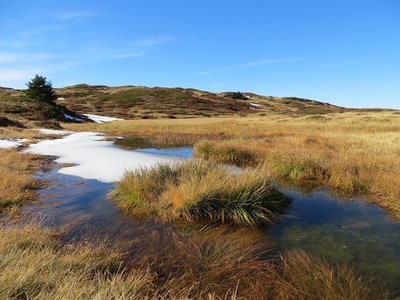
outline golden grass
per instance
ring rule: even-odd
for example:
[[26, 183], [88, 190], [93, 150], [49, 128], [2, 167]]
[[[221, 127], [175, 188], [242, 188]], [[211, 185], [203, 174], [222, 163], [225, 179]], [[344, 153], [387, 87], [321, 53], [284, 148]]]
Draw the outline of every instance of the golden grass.
[[[36, 155], [19, 152], [17, 149], [0, 149], [0, 212], [2, 212], [6, 209], [11, 209], [22, 205], [29, 201], [34, 200], [35, 196], [34, 190], [38, 188], [40, 184], [34, 177], [34, 175], [40, 162], [43, 161], [43, 157]], [[48, 138], [52, 138], [56, 137], [42, 134], [36, 130], [23, 129], [12, 127], [8, 127], [6, 128], [0, 128], [0, 139], [17, 138], [22, 138], [31, 139], [23, 144], [29, 144], [35, 139]]]
[[33, 190], [39, 187], [39, 183], [34, 179], [34, 174], [39, 158], [37, 155], [26, 154], [20, 153], [15, 150], [0, 150], [0, 212], [1, 212], [12, 207], [20, 206], [28, 201], [33, 200], [35, 195]]
[[233, 299], [245, 297], [265, 297], [270, 291], [261, 283], [264, 279], [264, 272], [267, 262], [259, 259], [259, 243], [260, 237], [253, 233], [245, 233], [226, 229], [198, 228], [195, 232], [191, 230], [180, 232], [169, 230], [160, 235], [155, 232], [144, 240], [134, 242], [132, 253], [125, 255], [109, 249], [106, 244], [95, 245], [87, 244], [61, 245], [56, 232], [32, 224], [19, 227], [0, 227], [0, 299], [138, 299], [183, 299], [194, 298], [221, 299], [227, 297]]
[[238, 163], [228, 155], [224, 155], [228, 149], [228, 153], [239, 153], [233, 158], [242, 157], [239, 165], [258, 164], [264, 165], [266, 169], [279, 178], [288, 178], [301, 182], [311, 182], [328, 186], [347, 193], [368, 193], [376, 195], [375, 200], [382, 206], [392, 211], [395, 215], [400, 216], [400, 162], [399, 157], [396, 153], [399, 142], [395, 140], [397, 133], [379, 133], [379, 139], [374, 140], [369, 134], [360, 135], [340, 134], [320, 134], [298, 133], [297, 135], [281, 136], [252, 140], [235, 139], [221, 142], [212, 141], [200, 142], [196, 147], [196, 155], [203, 158], [228, 163]]
[[375, 201], [400, 217], [400, 115], [399, 111], [367, 112], [353, 112], [297, 117], [271, 114], [264, 117], [228, 118], [169, 120], [138, 120], [118, 122], [107, 124], [91, 124], [68, 126], [76, 130], [93, 130], [114, 134], [158, 138], [162, 142], [187, 139], [188, 143], [196, 143], [197, 156], [216, 161], [241, 165], [251, 165], [264, 164], [276, 177], [288, 177], [298, 181], [310, 181], [346, 192], [361, 192], [375, 195]]
[[145, 272], [137, 272], [133, 271], [127, 274], [121, 269], [122, 265], [117, 254], [98, 246], [66, 246], [62, 247], [55, 235], [52, 231], [40, 228], [35, 225], [29, 225], [17, 228], [0, 228], [0, 255], [1, 259], [0, 272], [0, 299], [7, 299], [128, 299], [135, 296], [151, 282], [151, 276]]
[[169, 134], [188, 135], [210, 135], [222, 137], [266, 137], [279, 134], [294, 134], [298, 132], [334, 132], [365, 133], [398, 132], [400, 128], [400, 113], [397, 111], [386, 111], [384, 112], [351, 112], [330, 114], [326, 114], [322, 116], [314, 116], [292, 117], [281, 114], [270, 114], [265, 116], [251, 117], [220, 117], [208, 118], [174, 119], [150, 120], [131, 120], [108, 123], [63, 124], [64, 127], [78, 131], [99, 131], [114, 134], [129, 134], [141, 136], [153, 136]]
[[271, 262], [261, 259], [262, 254], [257, 233], [238, 231], [225, 228], [201, 228], [185, 230], [180, 232], [172, 231], [150, 235], [147, 241], [143, 240], [134, 241], [130, 252], [124, 255], [117, 251], [109, 249], [106, 244], [97, 245], [89, 244], [61, 244], [56, 232], [31, 224], [18, 227], [0, 227], [0, 299], [181, 299], [388, 299], [385, 289], [370, 280], [359, 277], [348, 268], [335, 266], [321, 259], [313, 258], [301, 251], [292, 251]]
[[20, 139], [24, 138], [33, 140], [34, 139], [40, 139], [47, 138], [50, 136], [40, 133], [39, 131], [32, 129], [24, 129], [13, 127], [7, 127], [1, 128], [0, 126], [0, 139], [7, 139], [11, 138], [16, 139]]
[[256, 169], [247, 169], [239, 174], [234, 174], [225, 167], [204, 161], [189, 161], [189, 162], [173, 165], [162, 165], [149, 169], [143, 169], [127, 172], [111, 194], [111, 197], [115, 199], [120, 207], [135, 215], [155, 216], [164, 220], [204, 220], [215, 223], [229, 223], [253, 226], [271, 223], [278, 216], [285, 212], [289, 205], [289, 201], [273, 188], [268, 174]]

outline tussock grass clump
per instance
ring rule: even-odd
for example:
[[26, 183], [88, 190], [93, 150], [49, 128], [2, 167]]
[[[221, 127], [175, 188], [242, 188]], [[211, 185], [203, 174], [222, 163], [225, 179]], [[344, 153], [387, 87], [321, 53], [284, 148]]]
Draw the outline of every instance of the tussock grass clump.
[[272, 222], [276, 217], [285, 212], [289, 204], [287, 200], [273, 188], [269, 176], [257, 169], [246, 169], [239, 174], [235, 174], [224, 167], [213, 163], [201, 161], [192, 161], [175, 165], [162, 165], [149, 169], [144, 169], [127, 172], [122, 180], [111, 194], [111, 197], [118, 201], [120, 206], [135, 215], [148, 214], [167, 220], [177, 219], [190, 220], [206, 220], [218, 223], [231, 223], [253, 226]]
[[226, 141], [210, 142], [206, 141], [202, 141], [196, 144], [195, 151], [194, 155], [203, 159], [215, 161], [228, 164], [232, 164], [238, 166], [254, 166], [257, 164], [260, 155], [253, 149], [250, 150], [247, 144], [249, 141], [244, 140], [236, 141], [232, 146], [232, 141], [228, 140]]
[[39, 184], [34, 178], [34, 167], [38, 160], [38, 156], [29, 154], [20, 153], [15, 150], [0, 150], [0, 212], [2, 212], [6, 209], [14, 206], [20, 206], [34, 197], [33, 190], [37, 188]]

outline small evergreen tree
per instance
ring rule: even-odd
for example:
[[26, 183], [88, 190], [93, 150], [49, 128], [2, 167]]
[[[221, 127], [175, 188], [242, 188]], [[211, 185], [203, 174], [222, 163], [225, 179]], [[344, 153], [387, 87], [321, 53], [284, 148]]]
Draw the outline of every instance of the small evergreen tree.
[[46, 80], [46, 77], [36, 75], [31, 81], [26, 84], [28, 88], [27, 89], [25, 93], [28, 98], [39, 101], [49, 103], [53, 103], [57, 98], [51, 82]]
[[241, 92], [237, 91], [239, 92], [234, 92], [229, 94], [232, 99], [243, 99], [243, 100], [247, 99], [246, 96], [244, 96]]

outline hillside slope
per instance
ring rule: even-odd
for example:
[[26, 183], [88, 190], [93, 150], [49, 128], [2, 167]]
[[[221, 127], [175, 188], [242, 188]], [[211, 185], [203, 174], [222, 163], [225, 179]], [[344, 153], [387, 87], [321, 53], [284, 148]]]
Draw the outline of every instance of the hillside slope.
[[229, 92], [217, 94], [194, 89], [170, 88], [131, 86], [112, 87], [102, 86], [92, 86], [83, 84], [57, 89], [59, 98], [57, 102], [78, 113], [92, 113], [129, 119], [152, 118], [175, 118], [224, 116], [247, 115], [277, 113], [291, 115], [307, 115], [322, 114], [347, 111], [348, 109], [321, 102], [306, 99], [294, 98], [267, 97], [249, 93], [233, 93]]
[[2, 124], [10, 124], [14, 121], [18, 121], [28, 127], [34, 126], [59, 127], [58, 122], [75, 122], [70, 118], [66, 118], [65, 114], [88, 121], [82, 114], [93, 114], [126, 119], [152, 119], [175, 118], [211, 117], [222, 116], [264, 116], [277, 114], [287, 116], [310, 116], [317, 119], [322, 115], [330, 113], [338, 113], [350, 111], [382, 111], [378, 109], [359, 110], [341, 107], [322, 102], [294, 97], [282, 97], [262, 96], [252, 93], [227, 92], [221, 93], [214, 93], [193, 89], [132, 86], [109, 87], [100, 85], [94, 86], [82, 84], [56, 89], [58, 99], [56, 105], [50, 105], [33, 101], [27, 101], [23, 95], [23, 91], [0, 87], [0, 117], [7, 118], [10, 122], [3, 120]]
[[0, 127], [6, 127], [10, 126], [17, 127], [36, 127], [57, 128], [61, 128], [59, 122], [72, 122], [74, 118], [78, 118], [84, 121], [90, 121], [83, 117], [78, 115], [74, 112], [60, 104], [52, 104], [31, 100], [24, 97], [23, 92], [19, 90], [15, 90], [7, 88], [0, 88]]

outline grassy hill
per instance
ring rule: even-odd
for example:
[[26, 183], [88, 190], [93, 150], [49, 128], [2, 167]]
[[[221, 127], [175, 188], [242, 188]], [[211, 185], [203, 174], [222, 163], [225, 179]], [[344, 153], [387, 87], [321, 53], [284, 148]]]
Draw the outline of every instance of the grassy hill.
[[99, 85], [80, 84], [72, 86], [56, 89], [58, 99], [56, 104], [52, 105], [27, 100], [24, 96], [23, 91], [8, 88], [0, 87], [0, 115], [3, 119], [2, 126], [12, 126], [12, 122], [17, 121], [27, 127], [59, 127], [59, 122], [73, 122], [73, 120], [64, 118], [66, 114], [75, 118], [82, 114], [88, 113], [127, 119], [165, 119], [226, 116], [260, 116], [277, 115], [295, 117], [307, 116], [323, 120], [325, 114], [353, 111], [378, 111], [376, 110], [360, 110], [341, 107], [322, 102], [294, 97], [283, 97], [263, 96], [252, 93], [229, 92], [215, 93], [194, 89], [130, 86], [111, 87]]
[[15, 127], [36, 127], [57, 128], [61, 128], [59, 122], [71, 122], [71, 119], [66, 118], [65, 115], [68, 115], [72, 117], [80, 117], [76, 113], [59, 104], [50, 104], [28, 99], [24, 96], [23, 91], [0, 87], [0, 127], [14, 126]]
[[348, 109], [321, 102], [306, 99], [273, 97], [262, 96], [251, 93], [245, 93], [241, 94], [228, 92], [218, 94], [194, 89], [171, 88], [132, 86], [111, 87], [103, 86], [92, 86], [83, 84], [57, 89], [57, 93], [59, 97], [58, 103], [64, 105], [68, 108], [79, 113], [95, 113], [127, 119], [172, 118], [227, 116], [261, 115], [271, 113], [279, 113], [291, 115], [306, 115], [323, 114], [335, 112], [342, 112]]

